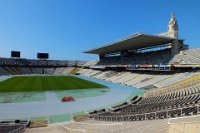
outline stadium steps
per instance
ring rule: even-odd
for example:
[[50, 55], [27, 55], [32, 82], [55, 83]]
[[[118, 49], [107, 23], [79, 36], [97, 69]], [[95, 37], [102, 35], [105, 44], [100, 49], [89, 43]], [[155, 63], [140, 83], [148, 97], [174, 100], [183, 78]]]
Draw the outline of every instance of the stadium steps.
[[105, 80], [109, 81], [110, 79], [115, 77], [120, 74], [122, 73], [120, 72], [116, 72], [118, 73], [115, 73], [111, 76], [105, 79]]
[[75, 115], [74, 119], [73, 117], [74, 121], [78, 122], [87, 121], [85, 120], [90, 120], [91, 118], [85, 115], [81, 116], [77, 116], [77, 118]]
[[136, 87], [138, 88], [140, 88], [136, 86], [138, 85], [136, 84], [140, 84], [148, 81], [153, 79], [154, 78], [156, 77], [154, 76], [150, 75], [152, 76], [148, 75], [144, 76], [145, 75], [141, 76], [140, 75], [139, 79], [132, 84], [131, 85]]
[[109, 81], [114, 82], [120, 79], [122, 79], [120, 78], [124, 76], [128, 74], [125, 72], [120, 72], [120, 73], [109, 80]]
[[[176, 73], [176, 74], [170, 76], [164, 79], [159, 81], [156, 83], [154, 84], [159, 84], [159, 83], [167, 80], [173, 77], [178, 75], [180, 73]], [[161, 86], [155, 85], [157, 86], [155, 87], [163, 87]]]
[[73, 74], [73, 70], [74, 72], [77, 68], [76, 67], [72, 69], [69, 71], [69, 74]]
[[73, 74], [77, 71], [78, 67], [77, 69], [76, 67], [70, 71], [69, 74]]
[[19, 75], [19, 74], [23, 74], [22, 73], [18, 68], [17, 66], [13, 67], [10, 67], [15, 73]]
[[9, 75], [10, 73], [1, 66], [0, 67], [0, 74], [3, 75]]
[[[199, 84], [200, 84], [200, 75], [199, 73], [198, 75], [196, 75], [187, 79], [181, 81], [171, 85], [164, 87], [154, 89], [150, 91], [145, 94], [145, 98], [147, 96], [152, 96], [152, 94], [155, 95], [159, 93], [160, 94], [165, 94], [173, 92], [178, 90], [182, 90], [187, 88], [195, 86]], [[172, 88], [177, 86], [182, 86], [178, 89], [174, 89], [170, 90]], [[167, 90], [165, 93], [164, 90]], [[189, 81], [190, 83], [190, 84], [188, 83]], [[199, 80], [199, 81], [195, 81], [198, 80]], [[183, 86], [184, 85], [186, 86]]]
[[53, 68], [53, 70], [51, 74], [54, 74], [56, 70], [56, 68]]
[[[143, 82], [147, 82], [147, 81], [155, 79], [155, 76], [152, 75], [151, 77], [148, 77], [140, 81], [139, 83]], [[138, 84], [137, 82], [136, 84]]]
[[111, 77], [117, 73], [113, 71], [108, 71], [103, 73], [101, 74], [103, 74], [102, 77], [99, 77], [100, 79], [105, 80]]
[[19, 73], [20, 74], [25, 74], [25, 72], [23, 72], [21, 68], [17, 66], [15, 68]]
[[93, 71], [89, 71], [86, 76], [90, 76], [89, 77], [93, 75], [94, 71], [91, 69]]
[[[173, 92], [182, 90], [190, 88], [195, 87], [200, 85], [200, 78], [197, 79], [199, 80], [196, 84], [196, 82], [190, 85], [190, 84], [182, 87], [178, 89], [172, 90], [170, 90], [166, 93], [164, 94], [172, 93]], [[186, 83], [187, 85], [187, 82], [190, 82], [190, 80], [186, 81], [182, 84]], [[195, 80], [198, 78], [194, 79]], [[191, 91], [193, 90], [188, 90]]]
[[136, 75], [132, 78], [124, 82], [125, 83], [126, 83], [132, 80], [141, 76], [141, 74], [137, 74], [139, 75]]
[[187, 79], [183, 80], [179, 82], [166, 87], [161, 88], [163, 89], [168, 88], [180, 85], [191, 81], [191, 82], [196, 80], [199, 79], [200, 79], [200, 74], [196, 75]]
[[102, 71], [98, 71], [97, 73], [91, 75], [91, 77], [94, 77], [102, 73]]
[[49, 126], [48, 125], [48, 118], [42, 118], [44, 119], [31, 120], [30, 127], [31, 128], [45, 127]]
[[[180, 73], [176, 73], [177, 74], [172, 75], [154, 84], [157, 88], [151, 89], [150, 91], [147, 92], [147, 95], [148, 93], [154, 92], [161, 89], [161, 88], [166, 88], [169, 87], [169, 86], [165, 86], [166, 87], [158, 86], [158, 85], [155, 85], [156, 84], [167, 80], [180, 74]], [[171, 85], [170, 86], [171, 86]]]
[[82, 71], [80, 70], [83, 70], [82, 66], [81, 68], [74, 70], [76, 71], [72, 74], [77, 74], [78, 73]]
[[[91, 119], [91, 120], [84, 121], [83, 123], [79, 122], [72, 122], [65, 125], [67, 127], [73, 129], [85, 130], [88, 133], [126, 133], [168, 133], [169, 126], [168, 121], [168, 119], [160, 120], [149, 120], [145, 121], [129, 122], [105, 122], [94, 120]], [[76, 130], [73, 132], [77, 132]]]
[[125, 74], [119, 78], [113, 81], [114, 82], [118, 83], [118, 82], [120, 79], [125, 78], [125, 77], [130, 75], [130, 73], [127, 73]]
[[[172, 76], [169, 76], [163, 79], [158, 81], [155, 83], [154, 84], [154, 85], [160, 82], [162, 82], [172, 77], [173, 76], [175, 75], [170, 75]], [[155, 86], [158, 87], [160, 86]]]
[[32, 67], [28, 66], [30, 67], [28, 67], [31, 73], [33, 73]]
[[[140, 89], [141, 88], [143, 88], [141, 87], [137, 85], [144, 84], [147, 82], [150, 82], [156, 78], [156, 77], [152, 75], [151, 77], [148, 77], [144, 79], [137, 83], [133, 84], [132, 85]], [[149, 86], [153, 85], [153, 83], [149, 83], [151, 84], [148, 84], [145, 86], [143, 86], [144, 89], [146, 86]]]
[[[64, 74], [64, 72], [66, 68], [56, 68], [55, 72], [53, 73], [56, 74]], [[68, 72], [67, 74], [69, 74]]]
[[75, 68], [70, 71], [69, 74], [74, 74], [79, 71], [80, 68], [75, 67]]
[[10, 68], [12, 67], [6, 66], [2, 66], [2, 68], [3, 68], [9, 73], [13, 75], [14, 75], [18, 74], [12, 69]]
[[166, 87], [162, 87], [165, 88], [176, 86], [182, 84], [186, 82], [192, 81], [198, 79], [200, 79], [200, 74], [199, 74], [197, 75], [196, 75], [187, 79], [181, 81]]

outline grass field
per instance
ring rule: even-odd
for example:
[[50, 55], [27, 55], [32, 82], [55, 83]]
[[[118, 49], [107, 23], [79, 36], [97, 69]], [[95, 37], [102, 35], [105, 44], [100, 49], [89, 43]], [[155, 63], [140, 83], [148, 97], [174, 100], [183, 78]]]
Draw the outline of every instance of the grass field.
[[42, 91], [61, 90], [83, 89], [102, 88], [107, 88], [106, 86], [93, 82], [89, 81], [79, 78], [72, 76], [17, 76], [8, 79], [4, 81], [0, 82], [0, 92], [21, 92], [38, 91]]

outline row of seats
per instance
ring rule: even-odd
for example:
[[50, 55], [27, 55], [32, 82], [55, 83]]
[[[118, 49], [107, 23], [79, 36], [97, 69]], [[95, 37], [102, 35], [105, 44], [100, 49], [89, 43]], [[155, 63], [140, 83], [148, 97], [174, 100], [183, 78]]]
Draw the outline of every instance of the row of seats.
[[96, 65], [98, 68], [98, 66], [115, 65], [121, 65], [119, 64], [128, 65], [140, 65], [144, 64], [153, 65], [158, 65], [163, 64], [161, 65], [172, 64], [179, 64], [183, 65], [194, 64], [200, 64], [200, 49], [198, 48], [196, 49], [191, 49], [180, 51], [181, 52], [173, 57], [171, 55], [171, 51], [170, 49], [166, 49], [162, 50], [149, 52], [143, 53], [133, 53], [130, 55], [129, 55], [126, 57], [117, 56], [113, 57], [105, 57], [100, 60]]
[[76, 61], [62, 60], [64, 61], [60, 60], [44, 60], [28, 59], [22, 59], [6, 58], [0, 58], [0, 65], [12, 65], [29, 66], [84, 66], [84, 65], [86, 66], [95, 65], [93, 64], [97, 62], [95, 61]]
[[21, 133], [25, 132], [25, 129], [30, 126], [30, 121], [28, 120], [19, 120], [7, 121], [3, 120], [5, 121], [0, 121], [0, 133]]
[[169, 86], [165, 87], [152, 89], [145, 93], [146, 98], [147, 97], [159, 95], [170, 93], [174, 91], [178, 91], [183, 89], [185, 88], [189, 88], [198, 86], [200, 83], [200, 75], [196, 75], [196, 76], [191, 77], [187, 79], [180, 81], [182, 82], [178, 82], [175, 84], [173, 84]]
[[[166, 90], [167, 94], [155, 94], [154, 96], [150, 96], [148, 95], [138, 100], [138, 97], [134, 97], [130, 102], [127, 102], [108, 110], [103, 110], [92, 112], [90, 113], [90, 117], [94, 118], [98, 120], [115, 121], [133, 121], [140, 120], [155, 119], [159, 119], [184, 116], [191, 115], [196, 115], [200, 113], [200, 80], [197, 75], [196, 78], [191, 79], [186, 82], [182, 82], [179, 84], [182, 88], [179, 87], [178, 89], [172, 91]], [[189, 88], [188, 86], [184, 88], [182, 85], [183, 84], [189, 85]], [[199, 82], [194, 82], [197, 81]]]
[[74, 121], [67, 124], [63, 124], [63, 127], [65, 127], [66, 131], [70, 132], [78, 130], [83, 130], [88, 133], [95, 133], [99, 132], [106, 133], [152, 133], [181, 133], [185, 131], [189, 133], [191, 132], [195, 132], [195, 133], [199, 132], [200, 115], [194, 115], [196, 116], [191, 116], [175, 118], [157, 119], [138, 121], [122, 121], [118, 122], [114, 121], [101, 121], [92, 119], [88, 120], [86, 120], [83, 122], [78, 122]]
[[148, 120], [163, 119], [168, 118], [181, 117], [186, 116], [195, 115], [199, 114], [199, 106], [193, 106], [191, 107], [185, 107], [185, 108], [169, 110], [156, 112], [142, 114], [132, 115], [131, 114], [125, 115], [111, 115], [113, 116], [109, 115], [105, 116], [98, 115], [94, 115], [91, 117], [96, 119], [94, 120], [107, 121], [114, 121], [118, 122], [123, 121], [137, 121]]
[[196, 95], [191, 95], [183, 97], [176, 98], [167, 100], [160, 100], [156, 102], [151, 102], [156, 100], [156, 98], [151, 99], [139, 102], [135, 104], [131, 104], [127, 106], [118, 108], [118, 109], [112, 110], [106, 111], [108, 110], [103, 110], [95, 112], [92, 112], [90, 115], [91, 118], [95, 118], [96, 120], [113, 121], [134, 121], [143, 120], [160, 119], [177, 117], [193, 115], [196, 115], [200, 113], [199, 100], [200, 102], [200, 95], [198, 94], [194, 94]]
[[121, 64], [125, 65], [134, 64], [134, 65], [141, 64], [151, 64], [149, 65], [155, 64], [159, 65], [160, 64], [168, 64], [171, 58], [171, 50], [169, 49], [164, 49], [166, 50], [152, 51], [154, 52], [140, 53], [135, 53], [126, 57], [121, 58], [120, 56], [116, 57], [106, 57], [101, 59], [96, 65], [96, 66], [107, 65], [117, 65]]
[[43, 70], [48, 74], [52, 74], [54, 72], [51, 72], [55, 69], [54, 68], [50, 69], [46, 68], [48, 69], [45, 69], [37, 67], [28, 67], [12, 66], [0, 66], [0, 73], [1, 77], [3, 75], [14, 75], [29, 74], [41, 74]]
[[200, 64], [200, 49], [198, 48], [196, 49], [191, 49], [183, 51], [182, 51], [177, 55], [170, 61], [172, 64], [183, 64], [181, 65], [188, 64]]
[[170, 72], [172, 73], [167, 73], [153, 72], [155, 73], [149, 72], [133, 72], [123, 71], [121, 72], [112, 70], [106, 70], [108, 71], [102, 70], [87, 69], [83, 69], [78, 73], [81, 75], [87, 76], [104, 80], [109, 81], [116, 83], [125, 84], [123, 85], [133, 86], [137, 88], [145, 88], [143, 89], [150, 88], [159, 88], [169, 86], [171, 85], [182, 81], [200, 74], [200, 72], [198, 71], [184, 72], [180, 73], [176, 73]]

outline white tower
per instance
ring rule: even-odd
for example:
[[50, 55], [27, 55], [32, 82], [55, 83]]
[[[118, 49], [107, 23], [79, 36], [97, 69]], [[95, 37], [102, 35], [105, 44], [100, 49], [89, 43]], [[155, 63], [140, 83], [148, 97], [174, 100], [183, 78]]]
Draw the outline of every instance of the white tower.
[[171, 37], [178, 38], [178, 24], [176, 18], [175, 20], [175, 16], [173, 12], [171, 15], [171, 18], [168, 25], [168, 35]]

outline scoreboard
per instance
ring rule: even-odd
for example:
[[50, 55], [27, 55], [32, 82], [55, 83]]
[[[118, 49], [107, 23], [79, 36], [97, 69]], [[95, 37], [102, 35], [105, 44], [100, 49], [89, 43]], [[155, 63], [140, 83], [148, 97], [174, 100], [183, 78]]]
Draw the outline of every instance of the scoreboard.
[[37, 53], [37, 58], [40, 59], [49, 59], [49, 54], [47, 53]]
[[20, 58], [20, 51], [11, 51], [11, 58]]

